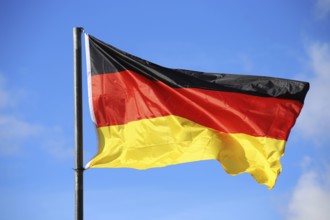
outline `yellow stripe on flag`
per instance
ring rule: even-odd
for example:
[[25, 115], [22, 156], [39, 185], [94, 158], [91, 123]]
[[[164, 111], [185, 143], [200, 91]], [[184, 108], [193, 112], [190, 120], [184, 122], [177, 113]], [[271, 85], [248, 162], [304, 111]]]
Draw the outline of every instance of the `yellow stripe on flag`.
[[145, 119], [138, 121], [134, 121], [124, 125], [111, 126], [98, 128], [99, 142], [99, 153], [88, 163], [87, 167], [99, 168], [112, 167], [120, 167], [140, 169], [144, 169], [171, 165], [202, 160], [209, 160], [214, 159], [220, 161], [223, 167], [229, 174], [234, 175], [244, 172], [248, 172], [255, 178], [258, 183], [264, 184], [269, 188], [273, 187], [281, 170], [280, 159], [284, 151], [285, 141], [266, 137], [256, 137], [244, 134], [232, 133], [224, 133], [211, 129], [205, 127], [183, 118], [175, 116], [168, 116], [149, 119]]

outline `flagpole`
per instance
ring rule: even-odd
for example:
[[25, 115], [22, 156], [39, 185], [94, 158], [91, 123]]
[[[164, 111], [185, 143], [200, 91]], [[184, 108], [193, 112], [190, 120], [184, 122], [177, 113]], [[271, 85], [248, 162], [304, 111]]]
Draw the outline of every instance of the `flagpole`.
[[74, 55], [74, 116], [75, 120], [74, 124], [75, 146], [75, 220], [83, 220], [83, 174], [84, 170], [83, 163], [83, 133], [82, 100], [82, 57], [81, 40], [81, 36], [84, 28], [79, 27], [75, 27], [73, 30]]

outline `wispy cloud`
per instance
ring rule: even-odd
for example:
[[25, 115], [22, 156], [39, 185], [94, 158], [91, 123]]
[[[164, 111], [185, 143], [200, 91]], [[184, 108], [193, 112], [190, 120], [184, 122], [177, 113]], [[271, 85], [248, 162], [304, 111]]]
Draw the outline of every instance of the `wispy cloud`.
[[9, 96], [7, 92], [4, 87], [6, 82], [5, 83], [5, 79], [0, 73], [0, 109], [5, 107], [9, 105], [8, 104], [10, 100]]
[[330, 174], [329, 169], [323, 172], [318, 172], [313, 170], [305, 172], [300, 178], [296, 187], [294, 191], [291, 199], [288, 206], [288, 210], [286, 214], [286, 220], [309, 220], [311, 219], [326, 220], [330, 219], [330, 213], [328, 209], [330, 202]]
[[2, 110], [14, 107], [17, 102], [19, 102], [20, 99], [24, 97], [24, 91], [23, 91], [19, 89], [15, 89], [15, 90], [8, 88], [7, 84], [8, 84], [6, 77], [0, 72], [0, 110]]
[[10, 155], [17, 154], [21, 153], [21, 147], [23, 146], [23, 142], [32, 137], [36, 136], [41, 129], [40, 126], [30, 123], [24, 120], [19, 118], [12, 113], [8, 113], [16, 106], [19, 101], [20, 96], [22, 96], [22, 91], [16, 90], [9, 88], [8, 83], [6, 77], [2, 74], [0, 74], [0, 141], [0, 155]]
[[330, 0], [317, 0], [316, 3], [316, 7], [315, 5], [317, 16], [320, 19], [322, 19], [326, 17], [330, 14]]
[[20, 101], [23, 97], [27, 97], [28, 93], [22, 90], [9, 87], [9, 83], [4, 75], [0, 73], [0, 148], [0, 156], [9, 155], [13, 156], [23, 154], [25, 153], [26, 146], [31, 146], [32, 141], [34, 149], [38, 148], [55, 158], [65, 158], [73, 156], [72, 144], [69, 143], [68, 139], [60, 127], [51, 125], [44, 124], [31, 120], [26, 120], [24, 117], [24, 112], [20, 111], [21, 106]]
[[43, 132], [43, 136], [46, 137], [42, 139], [42, 144], [41, 142], [42, 149], [54, 158], [59, 159], [64, 159], [73, 157], [73, 144], [66, 136], [63, 131], [60, 127], [47, 127]]
[[71, 158], [73, 155], [73, 145], [64, 134], [64, 133], [60, 128], [56, 127], [51, 127], [30, 122], [23, 120], [11, 115], [4, 115], [0, 114], [0, 155], [17, 155], [24, 154], [26, 147], [31, 145], [30, 142], [34, 143], [34, 148], [38, 148], [42, 150], [46, 153], [50, 155], [54, 158], [59, 159]]
[[16, 154], [21, 152], [21, 147], [23, 146], [23, 142], [29, 138], [33, 137], [39, 135], [37, 134], [41, 131], [41, 127], [27, 122], [19, 119], [11, 115], [1, 115], [0, 113], [0, 153], [1, 155]]
[[307, 48], [308, 56], [308, 68], [310, 73], [312, 73], [308, 76], [311, 85], [311, 89], [307, 95], [306, 101], [301, 116], [298, 121], [297, 126], [300, 131], [305, 135], [303, 136], [312, 140], [319, 145], [325, 142], [328, 138], [328, 133], [330, 129], [330, 111], [327, 110], [330, 109], [330, 102], [328, 102], [328, 96], [330, 81], [330, 45], [327, 43], [314, 42], [309, 44]]
[[[311, 85], [311, 88], [307, 96], [304, 108], [297, 124], [298, 129], [301, 133], [303, 138], [306, 138], [318, 147], [313, 149], [328, 152], [325, 147], [328, 147], [330, 123], [330, 104], [328, 101], [328, 94], [330, 82], [330, 43], [314, 42], [307, 43], [307, 51], [308, 59], [306, 63], [309, 74], [307, 77]], [[327, 162], [328, 158], [328, 154], [320, 154], [316, 160], [312, 153], [302, 159], [301, 163], [302, 173], [291, 195], [285, 214], [285, 220], [305, 220], [314, 219], [323, 220], [330, 219], [330, 213], [328, 209], [330, 202], [330, 164]]]

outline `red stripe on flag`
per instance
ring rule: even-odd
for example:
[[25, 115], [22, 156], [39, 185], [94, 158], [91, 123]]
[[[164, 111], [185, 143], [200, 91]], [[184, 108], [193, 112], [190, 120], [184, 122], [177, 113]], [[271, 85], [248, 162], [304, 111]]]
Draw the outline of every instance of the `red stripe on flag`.
[[288, 135], [303, 105], [299, 101], [265, 97], [253, 96], [239, 93], [223, 92], [193, 88], [173, 88], [168, 86], [161, 82], [153, 81], [131, 71], [124, 71], [119, 73], [101, 74], [92, 76], [92, 97], [96, 122], [97, 127], [125, 124], [129, 122], [149, 118], [154, 118], [163, 116], [174, 115], [185, 118], [207, 127], [226, 133], [242, 133], [256, 136], [269, 137], [283, 140], [287, 140]]

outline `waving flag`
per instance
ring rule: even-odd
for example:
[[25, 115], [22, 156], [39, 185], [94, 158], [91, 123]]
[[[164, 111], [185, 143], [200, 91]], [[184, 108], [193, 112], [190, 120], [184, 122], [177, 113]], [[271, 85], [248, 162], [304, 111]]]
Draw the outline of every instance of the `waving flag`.
[[310, 84], [303, 82], [269, 77], [200, 72], [188, 70], [166, 68], [129, 54], [103, 42], [86, 33], [87, 63], [89, 78], [89, 98], [92, 117], [95, 123], [98, 133], [99, 146], [97, 155], [88, 163], [87, 167], [95, 168], [108, 167], [121, 167], [143, 169], [158, 167], [203, 160], [218, 160], [229, 175], [234, 175], [246, 172], [250, 173], [258, 182], [272, 189], [281, 170], [280, 158], [283, 154], [288, 136], [302, 108]]

